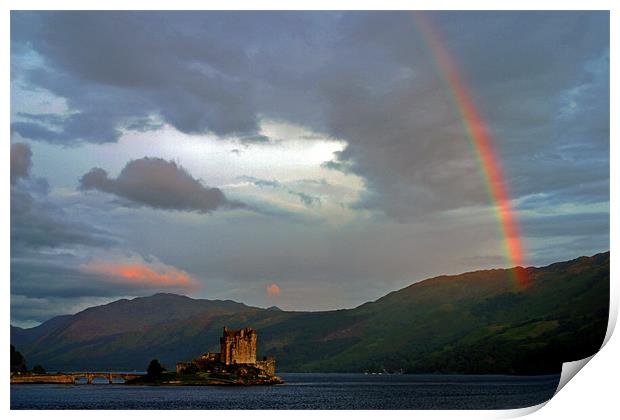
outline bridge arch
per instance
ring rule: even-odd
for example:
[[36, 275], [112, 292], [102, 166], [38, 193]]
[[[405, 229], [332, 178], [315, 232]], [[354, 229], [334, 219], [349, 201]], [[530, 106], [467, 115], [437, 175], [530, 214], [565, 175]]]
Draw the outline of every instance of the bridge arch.
[[123, 383], [128, 380], [143, 376], [142, 375], [136, 374], [117, 373], [109, 372], [79, 372], [71, 374], [73, 378], [73, 383], [76, 384], [80, 381], [84, 380], [88, 384], [93, 384], [96, 379], [104, 379], [109, 384], [113, 384], [115, 379], [121, 379]]

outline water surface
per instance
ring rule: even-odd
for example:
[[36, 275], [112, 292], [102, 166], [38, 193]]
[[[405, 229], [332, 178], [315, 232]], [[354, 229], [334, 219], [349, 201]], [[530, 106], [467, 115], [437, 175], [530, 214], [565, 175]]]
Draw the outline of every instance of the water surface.
[[534, 376], [468, 375], [375, 375], [353, 374], [281, 374], [286, 383], [282, 385], [245, 387], [215, 386], [129, 386], [118, 384], [97, 383], [90, 385], [21, 384], [11, 386], [11, 409], [17, 409], [495, 409], [528, 407], [546, 401], [552, 397], [559, 381], [559, 375]]

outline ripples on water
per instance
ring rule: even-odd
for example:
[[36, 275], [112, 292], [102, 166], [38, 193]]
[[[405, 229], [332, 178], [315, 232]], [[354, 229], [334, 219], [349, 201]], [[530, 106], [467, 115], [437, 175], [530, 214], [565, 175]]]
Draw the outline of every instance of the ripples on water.
[[11, 409], [17, 409], [495, 409], [528, 407], [546, 401], [552, 397], [559, 381], [559, 375], [530, 377], [483, 375], [374, 375], [352, 374], [282, 374], [285, 385], [246, 387], [207, 386], [202, 387], [158, 386], [131, 386], [102, 384], [84, 385], [11, 385]]

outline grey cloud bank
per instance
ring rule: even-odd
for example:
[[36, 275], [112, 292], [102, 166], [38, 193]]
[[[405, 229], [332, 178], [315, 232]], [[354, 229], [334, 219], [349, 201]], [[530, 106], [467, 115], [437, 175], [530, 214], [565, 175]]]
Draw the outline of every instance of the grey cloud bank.
[[12, 144], [11, 151], [11, 170], [12, 180], [20, 178], [21, 182], [11, 186], [10, 204], [11, 224], [11, 253], [12, 257], [43, 248], [55, 248], [67, 245], [108, 246], [115, 242], [114, 235], [92, 225], [75, 220], [71, 220], [62, 208], [49, 200], [49, 187], [46, 180], [41, 178], [31, 178], [30, 172], [32, 152], [27, 144]]
[[[450, 93], [410, 12], [11, 12], [11, 246], [11, 285], [19, 320], [43, 320], [42, 302], [57, 306], [58, 313], [79, 304], [152, 291], [150, 287], [112, 284], [75, 267], [110, 248], [157, 258], [204, 281], [204, 297], [235, 298], [253, 304], [308, 309], [353, 306], [430, 275], [501, 266], [501, 241], [479, 165]], [[493, 136], [528, 250], [528, 263], [538, 265], [609, 249], [609, 12], [428, 12], [427, 17], [444, 42]], [[320, 138], [345, 142], [344, 149], [316, 168], [294, 168], [277, 178], [272, 167], [284, 163], [270, 157], [275, 151], [256, 152], [261, 145], [290, 141], [261, 132], [264, 119], [305, 126]], [[159, 136], [172, 130], [208, 143], [235, 139], [227, 152], [240, 161], [238, 174], [219, 164], [217, 154], [186, 149], [183, 140], [166, 160], [150, 149], [136, 156], [122, 140], [134, 132], [152, 136], [153, 145], [165, 142]], [[347, 190], [348, 185], [320, 185], [321, 168], [332, 174], [360, 178], [361, 194], [340, 205], [349, 213], [330, 213], [335, 189]], [[203, 166], [215, 165], [224, 178], [243, 174], [255, 188], [248, 197], [199, 172], [200, 166], [181, 166], [198, 155]], [[79, 178], [62, 185], [50, 185], [32, 160], [45, 160], [49, 171], [79, 168]], [[95, 145], [111, 152], [86, 165], [77, 153], [71, 161], [55, 161], [45, 152], [80, 151]], [[279, 297], [265, 297], [265, 287], [274, 282], [283, 288]], [[305, 212], [302, 216], [280, 205], [288, 198]], [[220, 211], [238, 207], [251, 211]]]
[[[448, 92], [410, 13], [387, 12], [367, 13], [263, 13], [57, 12], [53, 13], [13, 13], [12, 43], [18, 52], [31, 47], [45, 64], [46, 72], [36, 66], [17, 72], [19, 79], [65, 98], [72, 112], [55, 121], [41, 117], [12, 122], [12, 132], [26, 138], [65, 144], [117, 141], [123, 127], [135, 127], [155, 116], [185, 133], [214, 133], [264, 141], [258, 133], [259, 114], [301, 123], [348, 142], [348, 146], [329, 167], [351, 171], [367, 180], [368, 193], [357, 207], [380, 210], [403, 222], [425, 212], [486, 204], [487, 198], [475, 161]], [[604, 168], [608, 149], [608, 13], [475, 13], [429, 13], [429, 18], [444, 38], [496, 136], [514, 194], [522, 196], [577, 184], [556, 174], [572, 171], [575, 158], [585, 162], [579, 176], [609, 177]], [[593, 185], [588, 191], [569, 190], [572, 200], [599, 193], [601, 187]]]

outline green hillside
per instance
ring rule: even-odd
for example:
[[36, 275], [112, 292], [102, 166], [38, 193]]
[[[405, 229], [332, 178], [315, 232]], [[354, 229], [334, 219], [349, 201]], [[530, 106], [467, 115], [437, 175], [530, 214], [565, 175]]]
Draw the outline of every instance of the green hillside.
[[187, 360], [206, 351], [217, 350], [222, 326], [237, 327], [250, 326], [258, 330], [258, 355], [275, 355], [279, 371], [333, 371], [352, 372], [389, 370], [416, 373], [510, 373], [533, 374], [559, 372], [562, 362], [586, 357], [598, 350], [606, 333], [609, 296], [609, 252], [539, 268], [526, 268], [530, 285], [522, 290], [516, 289], [509, 270], [486, 270], [425, 280], [354, 309], [322, 312], [293, 312], [255, 308], [230, 301], [197, 300], [169, 294], [120, 301], [86, 310], [75, 315], [55, 318], [33, 329], [12, 328], [12, 342], [25, 356], [29, 364], [41, 364], [50, 369], [70, 370], [87, 369], [125, 370], [143, 369], [147, 361], [156, 357], [172, 368], [177, 360]]

